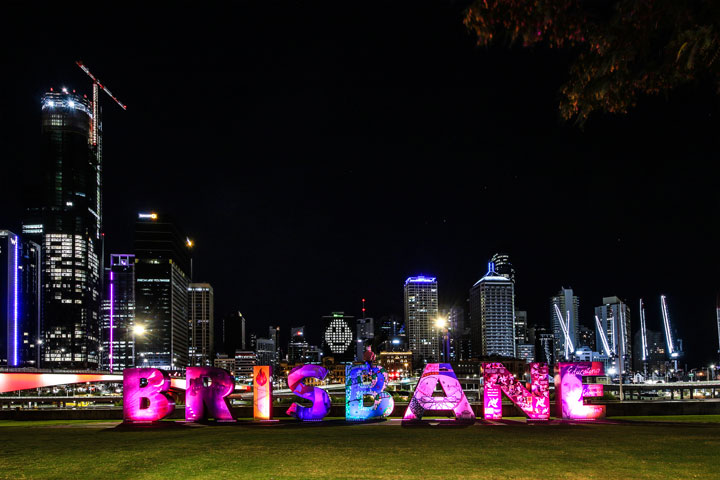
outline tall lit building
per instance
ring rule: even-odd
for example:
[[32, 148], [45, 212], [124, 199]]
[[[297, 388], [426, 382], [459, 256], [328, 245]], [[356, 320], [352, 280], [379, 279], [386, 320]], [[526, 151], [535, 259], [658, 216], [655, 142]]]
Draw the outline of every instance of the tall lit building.
[[42, 367], [93, 369], [100, 365], [99, 332], [100, 328], [102, 195], [102, 172], [101, 131], [93, 132], [93, 104], [86, 97], [64, 90], [61, 92], [48, 92], [42, 97], [40, 149], [39, 164], [34, 167], [37, 172], [27, 189], [30, 198], [23, 223], [23, 237], [33, 241], [41, 247], [42, 318]]
[[406, 278], [404, 289], [405, 324], [407, 331], [408, 346], [413, 356], [413, 360], [416, 366], [421, 366], [425, 363], [439, 361], [441, 356], [439, 330], [436, 325], [439, 310], [438, 299], [438, 285], [436, 277], [417, 276]]
[[332, 312], [330, 315], [322, 317], [322, 333], [323, 342], [322, 346], [324, 355], [334, 357], [336, 363], [345, 362], [351, 362], [355, 359], [356, 353], [356, 342], [354, 317], [346, 315], [342, 312]]
[[515, 310], [515, 339], [516, 345], [524, 344], [528, 344], [528, 332], [527, 311]]
[[[561, 288], [557, 295], [551, 298], [550, 306], [551, 314], [551, 327], [554, 338], [554, 350], [553, 355], [556, 362], [571, 360], [578, 342], [579, 323], [578, 325], [579, 298], [573, 294], [573, 289], [569, 289]], [[563, 325], [561, 319], [557, 314], [558, 308], [561, 313]], [[567, 328], [567, 337], [564, 329]]]
[[304, 330], [304, 326], [290, 328], [290, 339], [288, 345], [288, 363], [292, 365], [298, 363], [303, 363], [306, 359], [309, 348], [309, 345], [305, 337]]
[[136, 335], [136, 352], [138, 366], [153, 367], [164, 369], [181, 369], [188, 365], [188, 288], [190, 281], [189, 273], [191, 261], [190, 252], [191, 243], [169, 216], [152, 213], [140, 213], [135, 224], [135, 239], [134, 243], [136, 260], [135, 270], [136, 282], [136, 324], [144, 330], [143, 335]]
[[[595, 315], [599, 320], [602, 331], [598, 329], [596, 324], [596, 337], [597, 351], [604, 353], [612, 358], [617, 358], [623, 355], [624, 369], [630, 369], [632, 364], [632, 341], [630, 308], [616, 296], [603, 298], [603, 305], [595, 307]], [[606, 352], [601, 333], [604, 333], [610, 352]]]
[[470, 289], [470, 325], [473, 345], [481, 345], [480, 353], [484, 356], [496, 355], [510, 357], [516, 357], [515, 329], [514, 288], [511, 280], [496, 273], [493, 262], [489, 262], [488, 272]]
[[135, 258], [132, 254], [110, 254], [110, 263], [105, 272], [105, 295], [102, 306], [102, 327], [101, 332], [102, 346], [101, 363], [103, 370], [118, 371], [136, 366], [134, 357], [135, 347]]
[[14, 367], [37, 366], [42, 340], [40, 336], [40, 248], [35, 242], [24, 240], [19, 236], [7, 230], [0, 230], [0, 365]]
[[495, 265], [495, 273], [508, 279], [515, 283], [515, 270], [510, 260], [508, 255], [504, 253], [496, 253], [491, 257], [490, 262]]
[[214, 351], [214, 292], [212, 286], [207, 283], [191, 283], [188, 288], [189, 322], [188, 340], [189, 346], [189, 366], [212, 366]]
[[268, 365], [273, 366], [278, 363], [277, 348], [274, 339], [270, 338], [257, 338], [256, 343], [256, 351], [257, 365]]
[[254, 365], [271, 365], [271, 363], [258, 363], [258, 354], [252, 351], [245, 351], [239, 350], [235, 352], [234, 363], [234, 375], [240, 379], [252, 379]]

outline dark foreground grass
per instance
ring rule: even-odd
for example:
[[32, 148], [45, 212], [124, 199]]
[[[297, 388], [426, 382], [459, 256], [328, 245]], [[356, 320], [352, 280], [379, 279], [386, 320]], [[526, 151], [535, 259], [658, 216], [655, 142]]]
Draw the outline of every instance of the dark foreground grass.
[[134, 429], [114, 428], [113, 424], [60, 424], [39, 426], [17, 422], [15, 426], [0, 425], [0, 478], [89, 478], [164, 479], [168, 478], [257, 479], [516, 479], [654, 479], [681, 478], [720, 479], [720, 424], [683, 424], [495, 425], [478, 424], [462, 427], [435, 425], [403, 427], [399, 423], [348, 425], [338, 421], [324, 424], [300, 424], [289, 422], [260, 426], [256, 425], [196, 426], [169, 424], [159, 428]]

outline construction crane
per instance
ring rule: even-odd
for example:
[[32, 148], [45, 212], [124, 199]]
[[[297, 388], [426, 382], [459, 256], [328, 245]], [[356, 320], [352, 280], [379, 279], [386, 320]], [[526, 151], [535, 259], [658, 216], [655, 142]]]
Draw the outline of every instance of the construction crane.
[[595, 315], [596, 324], [606, 356], [607, 355], [609, 359], [612, 355], [612, 353], [608, 341], [606, 333], [597, 315]]
[[646, 372], [647, 370], [648, 346], [646, 323], [644, 304], [642, 299], [640, 299], [639, 302], [640, 326], [641, 332], [642, 360]]
[[566, 360], [570, 358], [570, 352], [575, 353], [575, 349], [570, 336], [569, 323], [570, 313], [571, 312], [567, 311], [567, 325], [557, 304], [553, 304], [554, 307], [565, 338], [564, 347]]
[[668, 349], [668, 354], [671, 360], [673, 360], [675, 365], [675, 369], [677, 372], [677, 360], [681, 352], [676, 351], [675, 343], [672, 337], [671, 327], [667, 305], [666, 296], [661, 294], [660, 298], [661, 308], [663, 319], [666, 338]]
[[100, 80], [92, 74], [82, 61], [76, 61], [76, 63], [93, 81], [93, 102], [92, 137], [92, 144], [97, 147], [98, 143], [99, 121], [99, 89], [104, 90], [122, 109], [127, 110], [127, 106], [118, 100]]

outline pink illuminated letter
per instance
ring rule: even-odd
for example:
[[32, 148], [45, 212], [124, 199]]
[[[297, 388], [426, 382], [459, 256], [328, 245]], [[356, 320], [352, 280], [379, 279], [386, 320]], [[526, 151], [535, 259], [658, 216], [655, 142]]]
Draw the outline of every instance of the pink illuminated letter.
[[292, 369], [288, 376], [288, 386], [296, 395], [312, 402], [312, 407], [306, 407], [293, 403], [286, 413], [303, 421], [320, 421], [326, 416], [330, 409], [331, 403], [329, 395], [322, 389], [312, 386], [305, 385], [302, 380], [309, 377], [317, 378], [322, 380], [326, 377], [328, 372], [326, 368], [318, 365], [301, 365]]
[[565, 419], [571, 419], [580, 420], [585, 419], [590, 420], [604, 417], [606, 407], [602, 405], [585, 405], [583, 398], [588, 397], [603, 397], [603, 386], [599, 384], [583, 385], [583, 376], [599, 376], [604, 374], [604, 366], [602, 362], [575, 362], [573, 363], [558, 363], [555, 378], [556, 404], [556, 415]]
[[[450, 364], [444, 363], [434, 363], [426, 365], [402, 420], [420, 420], [427, 411], [450, 410], [454, 412], [456, 419], [465, 420], [475, 420], [475, 415]], [[439, 381], [445, 395], [444, 397], [432, 396]]]
[[123, 370], [123, 411], [124, 421], [128, 423], [144, 423], [158, 421], [170, 414], [176, 408], [172, 398], [165, 393], [169, 390], [171, 381], [166, 371], [153, 368], [131, 368]]
[[185, 417], [187, 421], [195, 421], [213, 418], [219, 422], [231, 422], [235, 421], [224, 398], [233, 392], [235, 385], [234, 377], [225, 370], [213, 367], [187, 367], [186, 372], [186, 412]]
[[530, 363], [531, 382], [530, 391], [525, 388], [519, 380], [504, 367], [502, 363], [483, 363], [484, 385], [484, 419], [489, 420], [502, 418], [502, 392], [532, 420], [548, 420], [550, 416], [549, 388], [548, 375], [548, 365], [544, 363]]

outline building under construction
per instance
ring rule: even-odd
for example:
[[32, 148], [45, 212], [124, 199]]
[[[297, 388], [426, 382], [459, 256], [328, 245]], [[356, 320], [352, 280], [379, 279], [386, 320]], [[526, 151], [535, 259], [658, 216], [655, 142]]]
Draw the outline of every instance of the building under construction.
[[27, 207], [23, 222], [23, 236], [41, 246], [41, 293], [42, 311], [40, 325], [40, 366], [48, 368], [98, 368], [100, 361], [100, 309], [102, 258], [102, 129], [98, 94], [100, 89], [108, 90], [81, 64], [77, 63], [93, 80], [93, 100], [73, 90], [52, 88], [41, 99], [41, 142], [36, 168], [31, 168], [35, 177], [29, 178]]

